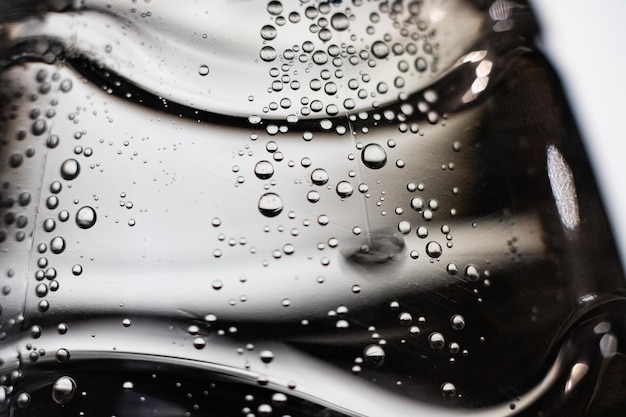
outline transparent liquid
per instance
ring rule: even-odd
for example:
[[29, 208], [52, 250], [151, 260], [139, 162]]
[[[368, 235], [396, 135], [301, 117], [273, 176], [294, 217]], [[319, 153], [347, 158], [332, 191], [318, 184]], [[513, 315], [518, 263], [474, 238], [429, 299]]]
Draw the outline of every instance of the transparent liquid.
[[[506, 2], [253, 2], [120, 2], [86, 1], [77, 6], [51, 2], [30, 8], [6, 6], [2, 56], [0, 249], [2, 322], [0, 411], [6, 415], [209, 415], [213, 416], [580, 415], [602, 394], [602, 378], [623, 344], [624, 278], [588, 163], [555, 75], [532, 43], [537, 31], [527, 7]], [[610, 397], [606, 406], [617, 411], [624, 401]]]

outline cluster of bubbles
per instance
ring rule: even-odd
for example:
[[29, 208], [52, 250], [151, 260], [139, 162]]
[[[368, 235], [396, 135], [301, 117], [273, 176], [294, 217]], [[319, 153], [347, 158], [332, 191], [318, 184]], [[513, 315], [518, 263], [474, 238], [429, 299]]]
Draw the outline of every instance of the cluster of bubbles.
[[[361, 103], [368, 105], [378, 97], [396, 97], [411, 79], [437, 71], [438, 47], [427, 19], [421, 16], [421, 2], [413, 1], [407, 4], [400, 2], [380, 2], [377, 7], [362, 1], [352, 2], [351, 7], [339, 2], [305, 2], [284, 4], [278, 1], [272, 1], [267, 4], [269, 22], [260, 28], [261, 45], [259, 52], [261, 62], [278, 65], [268, 69], [271, 80], [267, 92], [282, 97], [267, 104], [263, 109], [264, 114], [279, 110], [288, 110], [303, 116], [319, 114], [335, 116], [341, 112], [352, 111]], [[309, 33], [309, 37], [286, 48], [277, 45], [284, 45], [292, 26], [297, 27], [299, 35]], [[374, 70], [381, 62], [385, 63], [387, 75], [381, 79], [370, 74], [367, 70]], [[355, 10], [361, 8], [369, 10]]]

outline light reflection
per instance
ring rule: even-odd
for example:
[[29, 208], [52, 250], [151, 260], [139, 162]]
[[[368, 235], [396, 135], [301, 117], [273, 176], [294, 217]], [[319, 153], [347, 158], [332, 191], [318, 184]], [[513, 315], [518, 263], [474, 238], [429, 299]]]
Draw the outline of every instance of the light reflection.
[[589, 364], [579, 362], [574, 365], [570, 371], [570, 375], [565, 385], [565, 389], [564, 391], [566, 394], [576, 387], [583, 378], [587, 373], [589, 369]]
[[575, 186], [571, 170], [560, 152], [553, 146], [553, 145], [549, 145], [547, 152], [547, 165], [548, 175], [553, 194], [561, 222], [566, 228], [571, 230], [576, 228], [580, 222], [578, 205]]

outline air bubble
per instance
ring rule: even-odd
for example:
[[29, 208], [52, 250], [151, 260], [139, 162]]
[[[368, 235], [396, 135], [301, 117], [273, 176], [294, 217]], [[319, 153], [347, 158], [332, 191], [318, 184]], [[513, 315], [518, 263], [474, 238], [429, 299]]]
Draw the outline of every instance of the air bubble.
[[349, 22], [350, 24], [348, 17], [343, 13], [339, 12], [334, 14], [331, 18], [331, 25], [335, 30], [340, 31], [345, 31], [349, 26]]
[[76, 214], [75, 220], [77, 225], [82, 229], [88, 229], [94, 226], [96, 222], [97, 216], [95, 211], [92, 207], [88, 206], [84, 206], [79, 209]]
[[206, 65], [201, 65], [198, 70], [199, 75], [204, 76], [208, 75], [209, 73], [209, 67]]
[[76, 178], [80, 172], [80, 166], [79, 162], [75, 159], [69, 158], [62, 164], [60, 172], [62, 177], [66, 180], [72, 180]]
[[258, 206], [259, 211], [266, 217], [274, 217], [281, 213], [283, 209], [283, 205], [282, 200], [278, 194], [272, 193], [267, 193], [262, 195], [259, 201]]
[[319, 192], [312, 190], [307, 193], [307, 200], [312, 203], [315, 203], [319, 201], [320, 197], [320, 196]]
[[255, 175], [260, 179], [268, 179], [272, 177], [274, 173], [274, 168], [271, 162], [266, 160], [258, 161], [255, 166], [254, 171]]
[[480, 272], [477, 266], [472, 264], [468, 264], [465, 269], [464, 273], [466, 278], [473, 282], [477, 281], [480, 277]]
[[51, 240], [50, 245], [50, 250], [55, 254], [59, 254], [63, 252], [66, 246], [65, 241], [61, 236], [56, 236]]
[[277, 37], [277, 31], [275, 27], [271, 25], [266, 25], [264, 26], [263, 26], [260, 33], [262, 38], [265, 40], [271, 40]]
[[430, 241], [426, 246], [426, 253], [432, 258], [438, 258], [441, 256], [442, 252], [442, 248], [440, 244], [434, 241]]
[[441, 385], [441, 392], [443, 397], [447, 399], [453, 398], [456, 394], [456, 389], [455, 385], [449, 382], [447, 382]]
[[389, 53], [389, 49], [387, 45], [382, 41], [377, 41], [373, 43], [371, 47], [371, 51], [374, 56], [379, 59], [383, 59], [387, 57]]
[[385, 353], [382, 347], [378, 345], [368, 345], [364, 350], [363, 354], [364, 360], [366, 364], [372, 367], [377, 367], [381, 365], [384, 361], [385, 357]]
[[352, 185], [347, 181], [341, 181], [337, 184], [336, 188], [336, 191], [339, 197], [344, 198], [350, 197], [353, 193], [354, 190]]
[[323, 185], [327, 183], [329, 179], [328, 173], [323, 169], [321, 168], [317, 168], [311, 172], [311, 180], [313, 184], [318, 185]]
[[69, 361], [70, 357], [70, 353], [67, 349], [63, 348], [61, 348], [56, 351], [55, 357], [57, 362], [61, 363], [65, 363]]
[[362, 151], [361, 158], [365, 166], [371, 169], [380, 169], [386, 164], [387, 160], [387, 156], [385, 151], [379, 144], [372, 143], [365, 146]]
[[452, 316], [450, 320], [451, 325], [454, 330], [461, 330], [465, 328], [466, 323], [464, 317], [460, 315], [456, 314], [457, 315]]
[[274, 359], [274, 355], [272, 351], [267, 349], [260, 352], [260, 358], [263, 363], [267, 364], [271, 363]]
[[443, 348], [445, 344], [445, 339], [443, 335], [438, 332], [434, 332], [429, 335], [428, 339], [430, 347], [435, 350], [439, 350]]
[[397, 227], [399, 232], [403, 234], [407, 234], [410, 232], [411, 228], [411, 226], [409, 222], [405, 220], [403, 220], [399, 222]]
[[76, 389], [76, 385], [75, 381], [71, 378], [67, 376], [64, 376], [57, 379], [53, 385], [52, 390], [52, 397], [54, 401], [58, 404], [65, 404], [69, 403], [72, 399], [75, 393]]
[[269, 46], [264, 46], [260, 51], [260, 56], [262, 60], [266, 62], [270, 62], [276, 59], [277, 55], [276, 51], [273, 47]]

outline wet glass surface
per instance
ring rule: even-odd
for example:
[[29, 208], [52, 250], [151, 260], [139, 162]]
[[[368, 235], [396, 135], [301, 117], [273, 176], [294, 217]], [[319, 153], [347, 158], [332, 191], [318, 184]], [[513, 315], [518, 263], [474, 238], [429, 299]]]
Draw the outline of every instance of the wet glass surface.
[[3, 3], [0, 60], [0, 252], [1, 278], [0, 411], [3, 415], [376, 416], [402, 415], [559, 416], [616, 413], [624, 403], [615, 390], [623, 379], [623, 363], [617, 361], [624, 342], [624, 277], [592, 173], [557, 77], [534, 43], [538, 30], [528, 5], [506, 1], [300, 1], [243, 1], [181, 2], [85, 0], [79, 4], [60, 1]]

